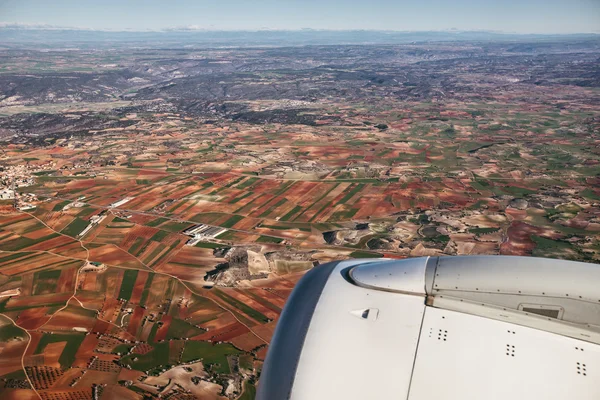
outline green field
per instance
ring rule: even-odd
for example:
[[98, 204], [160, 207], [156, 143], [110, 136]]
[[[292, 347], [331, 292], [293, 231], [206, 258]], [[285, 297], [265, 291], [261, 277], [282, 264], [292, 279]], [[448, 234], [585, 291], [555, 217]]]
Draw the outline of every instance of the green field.
[[150, 273], [146, 281], [139, 304], [141, 305], [145, 305], [145, 303], [149, 294], [150, 288], [152, 284], [153, 279], [155, 275], [154, 273]]
[[161, 230], [160, 230], [154, 234], [151, 239], [151, 240], [160, 242], [164, 240], [169, 234], [169, 232]]
[[237, 399], [240, 400], [254, 400], [256, 396], [256, 388], [254, 385], [247, 381], [244, 382], [244, 383], [242, 395]]
[[129, 253], [135, 255], [139, 255], [138, 250], [140, 250], [142, 246], [145, 242], [145, 239], [141, 237], [139, 237], [135, 239], [133, 244], [131, 246], [128, 251]]
[[206, 369], [210, 365], [211, 370], [217, 373], [223, 374], [227, 374], [231, 373], [227, 359], [227, 356], [232, 355], [237, 355], [242, 352], [229, 344], [214, 344], [207, 342], [203, 342], [191, 340], [186, 342], [182, 357], [182, 362], [188, 362], [201, 359]]
[[235, 237], [236, 232], [234, 231], [230, 231], [228, 230], [214, 237], [221, 240], [233, 240]]
[[221, 244], [208, 242], [198, 242], [195, 246], [195, 247], [204, 248], [215, 249], [229, 247]]
[[180, 232], [192, 226], [192, 224], [191, 223], [183, 222], [169, 221], [171, 222], [164, 223], [161, 227], [161, 229], [171, 232]]
[[246, 193], [241, 196], [239, 196], [235, 198], [229, 202], [230, 204], [234, 204], [240, 201], [241, 200], [246, 198], [252, 195], [253, 193], [251, 192], [247, 192], [249, 193]]
[[156, 227], [169, 220], [166, 218], [157, 218], [157, 219], [150, 221], [144, 225], [152, 227]]
[[473, 233], [477, 235], [487, 234], [489, 233], [496, 232], [500, 229], [498, 228], [487, 228], [471, 227], [473, 228], [469, 228], [469, 232]]
[[235, 224], [243, 219], [244, 219], [244, 217], [239, 215], [234, 215], [231, 217], [223, 223], [221, 225], [222, 227], [227, 228], [232, 228]]
[[302, 207], [300, 206], [295, 206], [295, 207], [283, 216], [280, 220], [283, 221], [288, 221], [296, 214], [302, 210]]
[[64, 206], [68, 205], [71, 201], [67, 200], [60, 202], [55, 205], [52, 209], [52, 211], [57, 212], [57, 211], [61, 211], [64, 207]]
[[167, 340], [172, 339], [183, 339], [192, 337], [203, 333], [206, 330], [204, 330], [177, 318], [173, 318], [169, 327], [166, 337]]
[[349, 190], [345, 196], [339, 201], [339, 204], [344, 204], [349, 200], [357, 193], [361, 191], [364, 188], [365, 184], [363, 183], [357, 183], [356, 186]]
[[1, 264], [5, 262], [17, 259], [21, 257], [24, 257], [28, 255], [35, 255], [35, 253], [27, 252], [17, 252], [19, 253], [10, 254], [6, 256], [2, 257], [0, 257], [0, 264]]
[[77, 217], [66, 227], [61, 231], [61, 233], [74, 237], [78, 235], [88, 226], [90, 222]]
[[350, 257], [355, 258], [378, 258], [383, 257], [383, 255], [378, 253], [374, 253], [363, 251], [355, 251], [350, 254]]
[[251, 186], [259, 180], [259, 178], [250, 178], [235, 187], [238, 189], [243, 189], [247, 188]]
[[153, 343], [154, 350], [142, 355], [138, 354], [133, 354], [123, 357], [120, 361], [124, 364], [129, 366], [133, 369], [143, 371], [150, 371], [151, 376], [159, 374], [158, 367], [167, 367], [169, 364], [169, 342]]
[[35, 295], [43, 293], [51, 293], [55, 291], [57, 286], [58, 280], [61, 274], [61, 270], [45, 270], [43, 271], [39, 271], [34, 273], [34, 277], [33, 282], [34, 282], [33, 293]]
[[128, 301], [131, 297], [135, 282], [137, 278], [139, 270], [125, 270], [120, 289], [118, 297], [119, 298], [123, 299]]
[[118, 353], [123, 354], [127, 354], [133, 347], [132, 345], [124, 344], [118, 344], [111, 352], [112, 354], [116, 354]]
[[0, 328], [0, 342], [5, 342], [11, 340], [15, 338], [25, 339], [28, 337], [22, 329], [17, 327], [11, 323], [8, 323]]
[[9, 242], [2, 243], [2, 250], [7, 251], [17, 251], [34, 245], [38, 243], [41, 243], [60, 236], [58, 233], [52, 233], [52, 234], [42, 237], [38, 239], [32, 239], [25, 237], [20, 237]]
[[255, 241], [258, 243], [273, 243], [277, 244], [282, 242], [285, 239], [269, 236], [262, 236], [262, 235]]
[[66, 341], [67, 342], [63, 351], [59, 358], [59, 363], [63, 369], [69, 368], [75, 360], [76, 353], [85, 337], [85, 334], [81, 333], [66, 334], [44, 333], [37, 346], [34, 354], [41, 354], [47, 345], [51, 343], [62, 342]]

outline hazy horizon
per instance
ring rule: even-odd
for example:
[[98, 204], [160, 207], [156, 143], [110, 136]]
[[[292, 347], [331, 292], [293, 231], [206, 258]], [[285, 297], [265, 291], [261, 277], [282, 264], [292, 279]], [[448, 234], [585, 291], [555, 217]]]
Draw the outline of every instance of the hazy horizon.
[[59, 28], [122, 31], [205, 30], [209, 31], [310, 30], [325, 30], [338, 31], [353, 30], [409, 32], [430, 31], [486, 31], [517, 34], [553, 34], [600, 33], [600, 2], [592, 0], [575, 0], [568, 2], [557, 0], [508, 0], [504, 1], [480, 0], [458, 0], [451, 2], [440, 0], [409, 1], [374, 0], [368, 3], [352, 0], [290, 0], [286, 1], [260, 0], [251, 3], [240, 0], [232, 0], [223, 5], [205, 1], [174, 0], [166, 4], [159, 0], [131, 1], [106, 0], [101, 2], [61, 0], [50, 3], [39, 0], [0, 0], [0, 27], [14, 26], [26, 28]]

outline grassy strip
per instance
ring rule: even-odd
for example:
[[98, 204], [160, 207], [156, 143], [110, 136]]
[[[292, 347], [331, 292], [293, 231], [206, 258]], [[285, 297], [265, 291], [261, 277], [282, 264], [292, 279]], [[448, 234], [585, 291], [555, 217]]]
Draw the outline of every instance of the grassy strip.
[[182, 356], [182, 362], [186, 363], [195, 360], [202, 360], [203, 365], [208, 369], [213, 372], [221, 374], [230, 374], [231, 372], [227, 358], [230, 355], [236, 355], [242, 353], [230, 344], [215, 344], [192, 340], [190, 340], [185, 342], [185, 347]]
[[2, 264], [4, 262], [12, 260], [28, 255], [32, 254], [34, 257], [36, 254], [37, 253], [25, 252], [21, 252], [17, 253], [11, 254], [5, 257], [1, 257], [0, 260], [0, 264]]
[[123, 299], [128, 301], [131, 297], [135, 282], [137, 278], [139, 270], [126, 270], [123, 277], [118, 297], [119, 298]]
[[61, 270], [42, 270], [34, 272], [33, 285], [33, 289], [32, 294], [35, 295], [42, 294], [43, 292], [47, 292], [51, 293], [56, 292], [57, 284], [61, 274]]
[[139, 237], [135, 239], [134, 242], [128, 251], [130, 254], [137, 255], [137, 252], [144, 243], [145, 238]]
[[143, 355], [139, 354], [132, 354], [124, 357], [120, 360], [123, 364], [128, 365], [133, 369], [141, 371], [147, 371], [151, 375], [158, 375], [160, 372], [160, 367], [164, 366], [168, 366], [169, 360], [169, 342], [165, 341], [165, 342], [153, 344], [154, 349], [151, 351]]
[[58, 233], [52, 233], [52, 234], [36, 239], [32, 239], [25, 237], [20, 237], [16, 239], [12, 240], [8, 242], [2, 243], [2, 250], [9, 251], [17, 251], [34, 245], [60, 236]]
[[165, 258], [179, 245], [180, 241], [181, 240], [178, 240], [169, 246], [169, 250], [165, 252], [153, 263], [153, 267], [157, 265]]
[[298, 212], [302, 210], [302, 207], [300, 206], [296, 206], [286, 214], [279, 220], [284, 221], [289, 221], [293, 215], [297, 214]]
[[230, 231], [228, 230], [214, 237], [221, 240], [232, 240], [235, 238], [236, 232], [234, 231]]
[[198, 242], [195, 246], [195, 247], [202, 248], [217, 249], [221, 248], [228, 247], [228, 246], [222, 244], [207, 242]]
[[290, 230], [297, 229], [301, 231], [307, 232], [311, 232], [311, 229], [309, 224], [299, 223], [295, 223], [291, 222], [289, 225], [281, 226], [262, 224], [259, 226], [262, 228], [267, 228], [277, 230]]
[[261, 235], [256, 241], [258, 243], [275, 243], [277, 244], [282, 242], [284, 240], [283, 239], [275, 237], [269, 236], [265, 236]]
[[233, 199], [228, 203], [233, 204], [234, 204], [252, 195], [254, 193], [250, 192], [248, 192], [240, 196]]
[[266, 323], [270, 321], [266, 316], [234, 298], [226, 294], [218, 289], [214, 291], [214, 294], [232, 306], [236, 308], [252, 318], [257, 321], [261, 322]]
[[339, 185], [339, 183], [336, 183], [333, 187], [322, 195], [308, 207], [300, 214], [293, 219], [296, 220], [306, 213], [309, 210], [314, 206], [320, 202], [322, 200], [332, 191], [336, 189]]
[[587, 188], [581, 192], [581, 196], [595, 201], [600, 201], [600, 194], [599, 194], [595, 192], [590, 188]]
[[232, 187], [233, 186], [242, 181], [242, 180], [246, 178], [242, 176], [243, 177], [240, 177], [223, 186], [223, 187], [228, 188]]
[[166, 336], [166, 340], [175, 339], [184, 339], [199, 335], [206, 331], [196, 326], [177, 318], [173, 318], [170, 325]]
[[281, 185], [279, 189], [273, 194], [276, 196], [278, 196], [286, 192], [292, 184], [293, 184], [297, 181], [293, 181], [289, 180], [291, 181], [287, 181]]
[[256, 387], [248, 381], [244, 381], [243, 391], [242, 395], [237, 399], [239, 400], [254, 400], [256, 396]]
[[372, 253], [364, 251], [355, 251], [350, 254], [350, 257], [357, 258], [379, 258], [383, 257], [383, 255], [379, 253]]
[[55, 205], [52, 210], [54, 212], [61, 211], [64, 207], [65, 206], [69, 204], [70, 202], [69, 200], [65, 200], [65, 201], [60, 202]]
[[350, 210], [344, 211], [339, 211], [333, 214], [330, 220], [340, 221], [349, 220], [360, 210], [352, 207]]
[[354, 187], [348, 191], [348, 192], [339, 202], [339, 204], [344, 204], [352, 198], [355, 194], [359, 192], [364, 188], [365, 184], [363, 183], [359, 183]]
[[255, 178], [253, 177], [251, 178], [250, 178], [236, 186], [237, 189], [243, 189], [247, 188], [251, 186], [258, 181], [259, 181], [259, 178]]
[[278, 208], [280, 206], [287, 202], [288, 201], [284, 198], [277, 202], [275, 205], [271, 206], [265, 211], [258, 216], [261, 217], [265, 217], [270, 214], [273, 210]]
[[171, 232], [180, 232], [192, 226], [192, 224], [191, 223], [183, 222], [178, 222], [172, 221], [161, 226], [161, 229]]
[[150, 221], [144, 225], [151, 227], [156, 227], [160, 225], [168, 220], [167, 218], [161, 218], [163, 217]]
[[231, 217], [221, 225], [222, 227], [227, 228], [232, 228], [235, 224], [243, 219], [244, 219], [244, 217], [239, 215], [234, 215]]
[[75, 237], [81, 233], [90, 223], [90, 222], [77, 217], [66, 227], [60, 232], [67, 235], [68, 235], [72, 237]]
[[148, 264], [163, 251], [166, 247], [165, 245], [161, 244], [159, 244], [149, 255], [144, 258], [143, 262], [146, 264]]
[[150, 290], [151, 285], [152, 287], [152, 282], [155, 275], [154, 273], [150, 273], [146, 281], [139, 304], [143, 306], [147, 300]]
[[162, 230], [161, 230], [157, 232], [152, 236], [151, 240], [160, 242], [164, 240], [169, 234], [170, 233]]

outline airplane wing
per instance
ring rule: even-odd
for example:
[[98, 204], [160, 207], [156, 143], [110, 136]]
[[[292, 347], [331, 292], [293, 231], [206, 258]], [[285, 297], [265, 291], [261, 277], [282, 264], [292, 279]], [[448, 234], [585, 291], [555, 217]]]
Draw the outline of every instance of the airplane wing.
[[305, 275], [295, 288], [279, 320], [260, 379], [257, 396], [258, 400], [305, 399], [407, 399], [412, 400], [557, 399], [600, 400], [600, 265], [529, 257], [487, 256], [462, 257], [429, 257], [400, 260], [354, 260], [331, 263], [316, 267]]

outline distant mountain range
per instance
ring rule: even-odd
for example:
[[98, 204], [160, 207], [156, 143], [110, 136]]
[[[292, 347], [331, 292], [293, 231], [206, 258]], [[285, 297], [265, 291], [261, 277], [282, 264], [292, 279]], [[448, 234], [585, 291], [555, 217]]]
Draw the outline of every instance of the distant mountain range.
[[567, 39], [572, 40], [600, 40], [600, 34], [587, 33], [581, 34], [555, 34], [551, 35], [537, 34], [520, 34], [483, 31], [415, 31], [329, 30], [315, 30], [311, 29], [293, 30], [221, 31], [203, 29], [195, 27], [183, 27], [171, 28], [159, 31], [114, 31], [38, 25], [14, 24], [0, 23], [0, 47], [5, 46], [12, 47], [18, 44], [35, 45], [39, 47], [63, 45], [90, 46], [109, 46], [119, 44], [157, 45], [170, 44], [205, 47], [210, 46], [260, 46], [362, 44], [396, 44], [416, 42], [459, 41], [506, 41], [555, 40]]

